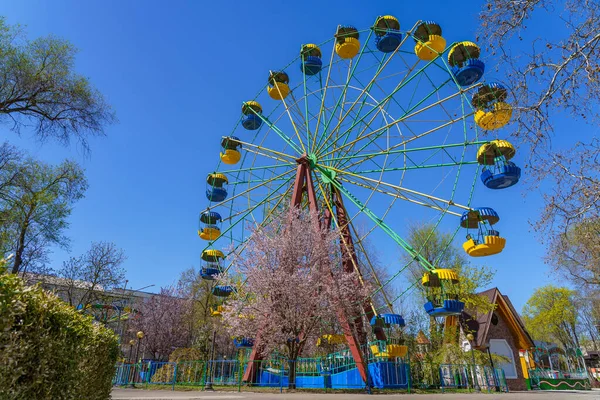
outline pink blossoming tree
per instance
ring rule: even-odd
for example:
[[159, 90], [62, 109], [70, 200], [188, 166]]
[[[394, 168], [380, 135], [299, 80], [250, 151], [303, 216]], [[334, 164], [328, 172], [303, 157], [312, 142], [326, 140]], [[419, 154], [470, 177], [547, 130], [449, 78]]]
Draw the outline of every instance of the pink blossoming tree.
[[[339, 313], [343, 313], [351, 321], [361, 314], [361, 306], [367, 297], [370, 290], [359, 284], [357, 273], [343, 273], [338, 231], [320, 228], [315, 215], [294, 209], [281, 214], [266, 226], [254, 229], [243, 253], [235, 254], [234, 265], [238, 273], [246, 282], [239, 286], [236, 295], [229, 299], [223, 315], [224, 322], [232, 336], [255, 338], [259, 336], [261, 353], [282, 352], [290, 361], [290, 388], [295, 384], [295, 362], [307, 345], [313, 345], [319, 336], [339, 329], [332, 324]], [[220, 276], [221, 280], [227, 280], [226, 276]]]
[[150, 353], [152, 357], [161, 360], [167, 360], [170, 353], [175, 349], [181, 347], [186, 347], [190, 344], [191, 336], [191, 330], [186, 318], [192, 312], [192, 300], [184, 297], [180, 289], [176, 287], [171, 286], [162, 288], [159, 294], [136, 306], [138, 312], [133, 319], [130, 330], [133, 337], [137, 331], [143, 331], [145, 335], [140, 344]]

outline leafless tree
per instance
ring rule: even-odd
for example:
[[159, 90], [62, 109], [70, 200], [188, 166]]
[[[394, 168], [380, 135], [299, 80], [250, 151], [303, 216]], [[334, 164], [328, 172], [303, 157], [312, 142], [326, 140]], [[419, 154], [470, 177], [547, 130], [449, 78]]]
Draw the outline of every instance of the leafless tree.
[[[504, 80], [512, 90], [516, 104], [511, 130], [512, 135], [529, 154], [529, 158], [526, 171], [534, 185], [547, 180], [551, 189], [544, 193], [544, 207], [540, 217], [534, 224], [542, 240], [549, 244], [552, 258], [548, 262], [570, 276], [574, 264], [562, 262], [569, 257], [566, 239], [575, 226], [600, 219], [600, 143], [596, 134], [600, 113], [600, 2], [596, 0], [487, 0], [482, 12], [479, 38], [487, 49]], [[591, 135], [583, 135], [579, 132], [555, 132], [559, 135], [577, 135], [572, 148], [561, 148], [552, 142], [556, 120], [564, 117], [589, 123]], [[592, 257], [600, 259], [600, 252]], [[571, 276], [576, 282], [579, 277]], [[571, 266], [563, 271], [565, 265]]]
[[79, 257], [72, 257], [66, 261], [58, 272], [59, 276], [65, 279], [66, 283], [64, 296], [72, 306], [80, 306], [84, 308], [106, 297], [106, 292], [122, 285], [125, 277], [125, 271], [122, 266], [126, 259], [124, 251], [111, 242], [94, 242], [86, 253]]

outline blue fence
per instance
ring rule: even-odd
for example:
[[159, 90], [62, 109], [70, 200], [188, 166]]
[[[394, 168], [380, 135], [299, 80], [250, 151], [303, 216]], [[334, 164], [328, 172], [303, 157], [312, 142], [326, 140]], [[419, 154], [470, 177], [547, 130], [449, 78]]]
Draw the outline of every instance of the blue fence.
[[[345, 359], [301, 359], [291, 362], [282, 358], [254, 362], [234, 360], [167, 362], [152, 361], [135, 364], [118, 364], [112, 385], [145, 385], [196, 386], [203, 387], [208, 384], [216, 386], [241, 386], [247, 383], [243, 382], [244, 375], [248, 368], [254, 368], [254, 374], [251, 385], [284, 389], [289, 386], [291, 375], [296, 388], [331, 389], [364, 389], [365, 384], [355, 363]], [[492, 391], [498, 389], [504, 391], [508, 391], [502, 368], [493, 370], [489, 367], [481, 366], [446, 364], [434, 366], [421, 363], [411, 364], [400, 358], [369, 362], [367, 366], [367, 373], [370, 387], [378, 389], [405, 389], [410, 391], [412, 387], [443, 389], [463, 389]]]

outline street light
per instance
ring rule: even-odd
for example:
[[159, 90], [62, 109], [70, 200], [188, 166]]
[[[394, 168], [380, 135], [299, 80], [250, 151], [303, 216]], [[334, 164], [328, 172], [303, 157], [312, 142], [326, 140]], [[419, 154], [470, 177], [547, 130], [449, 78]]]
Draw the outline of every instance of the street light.
[[478, 392], [481, 390], [478, 383], [478, 379], [476, 376], [477, 372], [476, 367], [474, 355], [474, 335], [470, 333], [466, 335], [466, 337], [470, 344], [470, 349], [472, 358], [473, 368], [473, 379], [475, 388]]
[[216, 328], [213, 328], [213, 332], [211, 344], [210, 355], [210, 359], [208, 362], [208, 374], [204, 389], [206, 391], [213, 391], [212, 378], [212, 365], [214, 357], [215, 348], [216, 332]]
[[140, 344], [145, 335], [143, 331], [138, 331], [136, 335], [139, 340], [138, 339], [136, 354], [136, 362], [137, 362], [139, 354], [139, 350]]
[[137, 342], [133, 339], [132, 338], [129, 342], [130, 347], [128, 359], [131, 364], [132, 361], [132, 351], [133, 347], [136, 343]]
[[490, 344], [488, 341], [486, 344], [486, 348], [493, 374], [495, 383], [495, 391], [500, 393], [499, 380], [493, 361], [490, 349]]

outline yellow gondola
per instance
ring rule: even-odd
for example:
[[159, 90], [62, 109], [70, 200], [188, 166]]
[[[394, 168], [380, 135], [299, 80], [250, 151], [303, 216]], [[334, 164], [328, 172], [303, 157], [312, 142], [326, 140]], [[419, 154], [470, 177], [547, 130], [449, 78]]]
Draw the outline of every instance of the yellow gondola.
[[339, 26], [336, 35], [335, 34], [336, 40], [335, 50], [339, 57], [345, 59], [350, 59], [354, 57], [359, 53], [360, 47], [359, 34], [355, 27], [347, 26]]
[[475, 257], [487, 256], [497, 254], [501, 252], [504, 248], [506, 244], [506, 239], [499, 236], [491, 235], [485, 235], [483, 243], [476, 243], [472, 238], [463, 243], [463, 248], [466, 253], [470, 256]]
[[237, 164], [240, 160], [241, 158], [241, 154], [239, 151], [230, 149], [226, 149], [225, 152], [220, 152], [220, 158], [222, 162], [226, 164], [231, 165]]
[[210, 241], [215, 240], [219, 237], [220, 233], [220, 229], [217, 227], [212, 226], [214, 227], [203, 227], [201, 231], [199, 229], [198, 234], [201, 239]]
[[432, 21], [425, 21], [418, 26], [415, 30], [414, 35], [417, 40], [417, 42], [414, 49], [415, 53], [420, 60], [430, 61], [438, 57], [443, 52], [446, 46], [446, 41], [442, 36], [442, 31], [440, 25]]
[[271, 98], [275, 100], [282, 100], [286, 98], [290, 93], [290, 89], [288, 85], [289, 81], [289, 76], [284, 72], [279, 71], [277, 72], [270, 72], [268, 81], [269, 81], [268, 93]]
[[491, 130], [498, 129], [508, 124], [512, 116], [512, 107], [508, 103], [502, 102], [494, 103], [490, 110], [477, 110], [474, 117], [475, 121], [479, 127], [485, 130]]
[[509, 142], [505, 140], [493, 140], [490, 142], [482, 145], [479, 149], [477, 155], [477, 160], [480, 165], [493, 165], [496, 157], [503, 156], [507, 161], [513, 158], [516, 153], [514, 146]]

